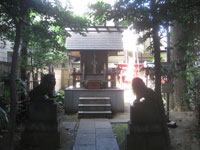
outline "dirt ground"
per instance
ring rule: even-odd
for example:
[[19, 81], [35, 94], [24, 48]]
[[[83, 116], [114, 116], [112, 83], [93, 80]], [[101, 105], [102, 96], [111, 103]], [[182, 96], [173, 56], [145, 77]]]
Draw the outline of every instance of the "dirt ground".
[[[194, 115], [193, 112], [170, 112], [170, 120], [175, 121], [176, 121], [177, 127], [175, 128], [169, 128], [170, 136], [171, 138], [172, 150], [200, 150], [200, 129], [198, 125]], [[130, 114], [129, 109], [129, 104], [125, 104], [125, 111], [124, 113], [120, 113], [114, 114], [112, 119], [110, 119], [113, 129], [113, 130], [118, 142], [120, 150], [125, 150], [125, 132], [128, 127], [127, 122], [129, 119]], [[63, 123], [64, 122], [67, 122], [74, 123], [74, 127], [72, 128], [62, 128], [61, 133], [63, 138], [62, 139], [62, 145], [60, 149], [58, 150], [72, 150], [73, 148], [77, 130], [79, 125], [79, 119], [77, 119], [77, 114], [73, 114], [71, 115], [62, 115], [61, 119]], [[19, 145], [18, 145], [20, 138], [17, 133], [16, 138], [17, 150], [20, 150]], [[1, 146], [3, 137], [1, 134], [0, 139], [0, 148]]]
[[[176, 128], [169, 128], [170, 135], [172, 147], [172, 150], [200, 150], [200, 128], [199, 128], [193, 112], [170, 112], [170, 120], [176, 122], [177, 126]], [[120, 113], [114, 114], [112, 119], [110, 119], [110, 120], [112, 124], [114, 133], [116, 136], [118, 144], [119, 144], [120, 150], [125, 150], [125, 130], [126, 130], [128, 126], [126, 125], [128, 120], [129, 120], [130, 113], [129, 108], [130, 106], [127, 102], [125, 105], [125, 111], [124, 113]], [[77, 119], [77, 115], [66, 115], [63, 117], [63, 121], [76, 122], [76, 126], [75, 126], [74, 130], [67, 130], [63, 129], [64, 140], [64, 144], [60, 150], [72, 150], [76, 134], [77, 128], [78, 130], [79, 120]]]
[[170, 115], [170, 120], [176, 121], [177, 125], [177, 128], [169, 128], [171, 140], [171, 142], [173, 150], [200, 150], [200, 128], [198, 125], [197, 121], [193, 112], [171, 112]]

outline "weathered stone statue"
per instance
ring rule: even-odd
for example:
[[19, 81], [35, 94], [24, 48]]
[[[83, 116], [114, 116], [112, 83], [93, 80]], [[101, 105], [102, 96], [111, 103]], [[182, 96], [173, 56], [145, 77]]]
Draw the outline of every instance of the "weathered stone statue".
[[[55, 82], [55, 78], [53, 74], [47, 74], [43, 76], [41, 80], [41, 84], [35, 88], [30, 92], [30, 101], [28, 114], [29, 118], [25, 126], [25, 130], [22, 135], [22, 143], [24, 147], [33, 147], [37, 149], [38, 150], [42, 150], [46, 149], [51, 150], [57, 150], [60, 145], [59, 121], [57, 118], [57, 105], [55, 102], [53, 91], [54, 91]], [[48, 95], [48, 100], [46, 100], [45, 95]]]
[[49, 98], [55, 98], [54, 93], [54, 88], [56, 84], [55, 77], [53, 74], [48, 74], [44, 75], [41, 79], [41, 83], [35, 88], [31, 91], [30, 91], [29, 95], [31, 100], [37, 101], [38, 100], [42, 100], [46, 98], [44, 96], [47, 94]]
[[133, 91], [136, 95], [136, 99], [133, 104], [130, 108], [130, 116], [129, 127], [126, 134], [127, 136], [127, 150], [134, 150], [132, 149], [141, 150], [169, 150], [168, 145], [168, 141], [166, 134], [165, 127], [164, 127], [166, 124], [163, 125], [163, 120], [165, 120], [161, 114], [161, 110], [162, 110], [155, 92], [151, 89], [147, 87], [146, 86], [142, 79], [138, 78], [134, 78], [132, 81], [132, 85]]
[[146, 86], [142, 79], [138, 78], [134, 78], [132, 82], [132, 87], [133, 91], [136, 95], [136, 99], [131, 110], [131, 118], [129, 119], [133, 120], [138, 123], [142, 122], [146, 123], [151, 122], [151, 123], [156, 122], [160, 122], [159, 106], [157, 100], [155, 92], [151, 89], [147, 87]]

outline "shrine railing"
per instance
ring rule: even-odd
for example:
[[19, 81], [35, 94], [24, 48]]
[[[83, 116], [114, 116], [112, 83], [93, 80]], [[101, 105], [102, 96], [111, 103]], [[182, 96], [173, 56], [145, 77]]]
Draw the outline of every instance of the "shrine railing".
[[[112, 69], [106, 72], [108, 73], [104, 74], [84, 74], [83, 76], [83, 73], [79, 72], [78, 73], [74, 67], [73, 72], [71, 75], [73, 76], [73, 87], [77, 88], [78, 87], [84, 87], [83, 85], [84, 83], [89, 81], [91, 80], [95, 80], [104, 82], [106, 86], [104, 87], [107, 88], [115, 88], [116, 86], [116, 82], [117, 74], [115, 70], [116, 69]], [[90, 79], [85, 78], [88, 76], [92, 76], [95, 77], [96, 75], [96, 78]], [[105, 75], [105, 78], [103, 79], [98, 78], [99, 76], [104, 77]], [[84, 75], [84, 79], [82, 78]], [[81, 86], [78, 86], [79, 85]]]

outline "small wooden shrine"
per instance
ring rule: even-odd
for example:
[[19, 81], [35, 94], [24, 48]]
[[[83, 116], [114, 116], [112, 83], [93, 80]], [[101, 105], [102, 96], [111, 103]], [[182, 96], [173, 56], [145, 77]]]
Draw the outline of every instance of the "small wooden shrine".
[[[101, 110], [100, 106], [101, 102], [97, 105], [93, 104], [92, 100], [96, 102], [94, 99], [109, 99], [108, 101], [111, 103], [110, 108], [111, 109], [105, 108], [105, 110], [111, 110], [115, 112], [124, 110], [124, 105], [123, 90], [116, 87], [116, 76], [117, 72], [115, 68], [108, 68], [108, 57], [117, 55], [117, 51], [123, 51], [122, 33], [125, 28], [116, 26], [96, 26], [88, 28], [85, 36], [72, 32], [70, 33], [72, 36], [66, 40], [66, 46], [70, 53], [70, 57], [80, 57], [80, 68], [74, 68], [72, 73], [73, 79], [73, 88], [69, 88], [65, 89], [65, 111], [68, 112], [81, 112], [83, 108], [80, 108], [83, 100], [81, 99], [87, 99], [84, 101], [89, 101], [88, 99], [91, 99], [91, 102], [86, 102], [94, 105], [84, 105], [87, 106], [94, 106], [87, 111], [91, 113], [93, 109], [96, 110], [98, 109]], [[77, 85], [81, 85], [78, 87]], [[118, 97], [114, 96], [118, 95]]]

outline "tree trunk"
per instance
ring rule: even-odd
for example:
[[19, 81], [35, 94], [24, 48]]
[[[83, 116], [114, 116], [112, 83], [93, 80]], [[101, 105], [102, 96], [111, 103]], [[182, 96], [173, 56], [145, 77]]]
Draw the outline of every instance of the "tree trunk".
[[9, 135], [8, 146], [9, 150], [14, 150], [14, 134], [16, 122], [17, 104], [17, 100], [16, 83], [16, 72], [17, 68], [18, 54], [20, 44], [21, 34], [21, 29], [22, 23], [18, 23], [17, 22], [16, 27], [15, 44], [14, 44], [12, 60], [11, 71], [10, 81], [11, 85], [11, 101], [10, 112], [9, 129]]
[[156, 0], [152, 0], [150, 4], [151, 10], [152, 10], [151, 12], [153, 19], [152, 21], [153, 25], [152, 31], [153, 47], [154, 51], [155, 67], [155, 91], [158, 97], [158, 99], [162, 99], [161, 96], [161, 75], [160, 54], [160, 39], [158, 34], [159, 30], [159, 26], [156, 19], [157, 19], [156, 16], [157, 15], [156, 8]]
[[157, 25], [156, 24], [153, 28], [153, 36], [152, 34], [153, 40], [154, 53], [155, 63], [155, 90], [158, 100], [158, 108], [160, 112], [160, 115], [162, 119], [162, 124], [165, 134], [167, 145], [166, 150], [171, 150], [171, 142], [168, 129], [166, 125], [166, 121], [165, 111], [162, 99], [161, 92], [161, 72], [160, 55], [160, 39], [158, 34], [159, 30], [159, 26]]
[[157, 97], [157, 107], [160, 113], [160, 115], [162, 123], [162, 127], [164, 131], [165, 136], [166, 144], [165, 150], [171, 150], [171, 142], [168, 128], [166, 124], [167, 119], [166, 121], [165, 111], [162, 99], [161, 92], [161, 72], [160, 55], [160, 39], [158, 34], [159, 32], [159, 26], [156, 19], [156, 13], [157, 15], [156, 8], [156, 0], [152, 0], [151, 2], [151, 6], [153, 19], [152, 21], [154, 24], [152, 28], [153, 47], [154, 51], [155, 67], [155, 90]]
[[[23, 38], [22, 41], [21, 48], [20, 53], [21, 51], [21, 56], [20, 54], [21, 58], [20, 71], [21, 78], [26, 84], [27, 82], [27, 60], [28, 62], [27, 54], [28, 44], [28, 40], [27, 40]], [[21, 93], [20, 96], [20, 100], [25, 100], [26, 98], [25, 93]], [[23, 31], [23, 28], [22, 29]]]
[[[172, 33], [175, 33], [175, 35], [176, 36], [172, 37], [172, 46], [174, 46], [174, 49], [170, 51], [171, 55], [170, 54], [170, 59], [173, 65], [174, 64], [175, 64], [175, 68], [174, 72], [177, 72], [177, 70], [181, 71], [185, 71], [186, 67], [186, 65], [184, 62], [185, 51], [184, 47], [180, 48], [181, 47], [176, 47], [175, 44], [180, 41], [182, 41], [187, 38], [187, 36], [184, 32], [183, 26], [179, 24], [176, 24], [172, 29]], [[184, 95], [187, 91], [186, 81], [186, 77], [185, 74], [181, 74], [172, 79], [173, 85], [173, 91], [174, 92], [170, 93], [170, 110], [179, 111], [181, 111], [186, 110], [187, 106], [185, 108], [183, 105], [183, 101]]]
[[155, 91], [159, 99], [162, 99], [161, 94], [161, 71], [160, 56], [160, 40], [158, 34], [159, 29], [158, 25], [154, 27], [153, 30], [153, 44], [154, 50], [155, 66]]
[[22, 61], [21, 62], [20, 69], [21, 79], [24, 81], [28, 80], [27, 79], [27, 54], [28, 44], [28, 40], [24, 39], [22, 41], [21, 49], [20, 53], [21, 51], [21, 57]]

